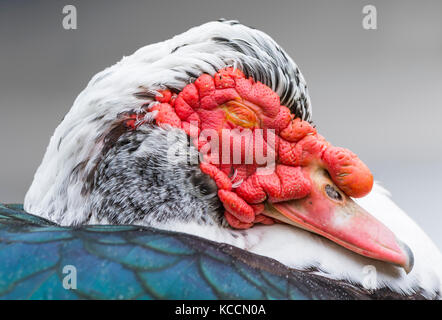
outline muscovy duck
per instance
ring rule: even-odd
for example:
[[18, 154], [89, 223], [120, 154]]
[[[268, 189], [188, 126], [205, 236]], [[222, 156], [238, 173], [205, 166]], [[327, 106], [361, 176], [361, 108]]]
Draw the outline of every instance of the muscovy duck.
[[[25, 199], [24, 209], [31, 214], [10, 212], [21, 208], [3, 207], [1, 238], [6, 265], [16, 271], [20, 261], [27, 264], [29, 272], [3, 274], [3, 294], [40, 292], [46, 295], [52, 285], [60, 289], [61, 266], [69, 263], [79, 268], [78, 291], [58, 291], [53, 296], [76, 294], [81, 297], [123, 297], [196, 298], [236, 297], [327, 298], [440, 298], [442, 261], [439, 251], [421, 229], [391, 201], [387, 192], [375, 183], [369, 169], [350, 150], [334, 147], [324, 139], [311, 124], [312, 111], [306, 83], [298, 67], [282, 48], [266, 34], [233, 21], [217, 21], [202, 25], [166, 41], [144, 47], [93, 77], [56, 130]], [[252, 132], [252, 162], [247, 162], [241, 154], [238, 162], [229, 163], [236, 148], [248, 155], [241, 133]], [[376, 269], [376, 281], [373, 287], [365, 288], [366, 265]], [[266, 160], [273, 154], [274, 161], [258, 162], [256, 155], [258, 132]], [[95, 271], [93, 285], [85, 284], [87, 269], [98, 263], [102, 268]], [[125, 276], [110, 283], [107, 279], [113, 268], [125, 269]], [[212, 147], [198, 164], [193, 159], [208, 146]], [[204, 133], [227, 134], [227, 139], [213, 143], [214, 135]], [[240, 145], [224, 147], [226, 141], [238, 141]], [[28, 282], [41, 284], [32, 292]], [[13, 247], [15, 254], [6, 255]]]

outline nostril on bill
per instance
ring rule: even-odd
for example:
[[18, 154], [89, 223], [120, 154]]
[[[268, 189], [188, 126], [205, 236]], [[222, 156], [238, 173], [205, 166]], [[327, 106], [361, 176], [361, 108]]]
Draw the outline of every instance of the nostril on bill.
[[343, 198], [341, 194], [332, 186], [328, 184], [325, 186], [325, 190], [328, 197], [334, 200], [338, 201], [342, 201]]

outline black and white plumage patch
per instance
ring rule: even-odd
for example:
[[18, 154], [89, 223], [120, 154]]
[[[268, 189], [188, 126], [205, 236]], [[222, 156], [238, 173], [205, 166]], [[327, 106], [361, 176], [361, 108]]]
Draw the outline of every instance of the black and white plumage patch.
[[[179, 129], [173, 129], [167, 130], [147, 124], [142, 126], [136, 131], [128, 131], [122, 134], [114, 145], [106, 152], [95, 171], [92, 191], [89, 196], [90, 202], [90, 214], [87, 223], [94, 222], [116, 224], [160, 225], [177, 221], [183, 222], [192, 221], [196, 223], [212, 225], [221, 225], [223, 217], [220, 202], [217, 196], [217, 189], [214, 181], [200, 171], [199, 166], [190, 162], [190, 154], [197, 154], [197, 150], [189, 143], [187, 135]], [[172, 144], [180, 154], [171, 155], [168, 148]]]

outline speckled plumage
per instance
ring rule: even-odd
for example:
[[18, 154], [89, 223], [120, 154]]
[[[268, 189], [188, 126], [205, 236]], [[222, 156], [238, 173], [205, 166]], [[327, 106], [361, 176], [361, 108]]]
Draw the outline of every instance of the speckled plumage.
[[[202, 224], [220, 224], [222, 220], [221, 205], [217, 196], [216, 186], [209, 176], [203, 174], [195, 164], [191, 164], [191, 160], [188, 155], [181, 158], [177, 156], [174, 162], [169, 161], [169, 146], [173, 143], [177, 151], [192, 151], [196, 154], [196, 149], [189, 143], [187, 135], [179, 129], [166, 130], [146, 123], [136, 131], [125, 132], [103, 157], [95, 170], [90, 200], [89, 217], [93, 222], [117, 224], [159, 225], [174, 221], [179, 221], [183, 222], [191, 220]], [[83, 223], [91, 223], [90, 220]]]

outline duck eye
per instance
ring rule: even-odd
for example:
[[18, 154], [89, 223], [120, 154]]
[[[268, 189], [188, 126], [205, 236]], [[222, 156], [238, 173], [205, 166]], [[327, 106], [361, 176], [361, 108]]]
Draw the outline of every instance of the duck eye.
[[226, 114], [226, 119], [236, 125], [240, 126], [244, 128], [252, 128], [259, 127], [259, 120], [257, 116], [254, 111], [249, 108], [241, 102], [232, 100], [220, 106], [224, 110]]
[[338, 201], [342, 201], [342, 195], [332, 186], [328, 184], [325, 186], [325, 190], [326, 192], [328, 197], [334, 200]]

